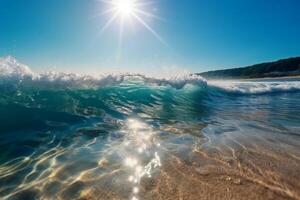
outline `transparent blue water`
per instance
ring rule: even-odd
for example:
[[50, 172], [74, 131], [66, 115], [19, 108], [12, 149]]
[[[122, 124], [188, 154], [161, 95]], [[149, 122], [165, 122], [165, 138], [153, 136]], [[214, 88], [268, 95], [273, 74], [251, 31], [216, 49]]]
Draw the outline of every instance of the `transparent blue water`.
[[[249, 180], [259, 179], [267, 187], [289, 197], [299, 197], [299, 185], [296, 180], [300, 173], [300, 93], [298, 89], [278, 90], [263, 92], [244, 92], [217, 87], [213, 85], [204, 86], [188, 85], [180, 89], [169, 86], [160, 86], [137, 82], [126, 82], [118, 85], [89, 89], [47, 88], [0, 85], [0, 198], [5, 199], [78, 199], [94, 190], [104, 199], [113, 198], [108, 193], [114, 193], [119, 199], [150, 199], [148, 192], [153, 191], [144, 187], [143, 180], [159, 179], [160, 174], [168, 164], [170, 157], [175, 156], [187, 165], [197, 162], [192, 152], [206, 152], [209, 158], [219, 158], [225, 161], [229, 157], [235, 162], [244, 158], [252, 161], [262, 169], [268, 169], [276, 173], [276, 183], [269, 180], [267, 175], [254, 176], [246, 174]], [[267, 161], [268, 165], [254, 160], [260, 156]], [[253, 152], [253, 158], [238, 152]], [[199, 166], [204, 168], [208, 165], [203, 161]], [[278, 155], [278, 162], [271, 160]], [[247, 89], [251, 83], [240, 88]], [[103, 190], [107, 191], [104, 195]]]

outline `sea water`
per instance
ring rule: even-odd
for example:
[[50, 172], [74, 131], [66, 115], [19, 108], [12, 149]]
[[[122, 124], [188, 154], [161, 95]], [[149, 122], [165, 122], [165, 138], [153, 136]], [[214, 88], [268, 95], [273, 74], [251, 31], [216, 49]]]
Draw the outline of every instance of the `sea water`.
[[1, 75], [0, 87], [0, 199], [165, 199], [170, 198], [197, 199], [201, 197], [216, 198], [229, 194], [240, 199], [248, 194], [247, 198], [269, 195], [268, 198], [300, 198], [300, 81], [279, 80], [255, 81], [207, 81], [200, 76], [192, 75], [169, 78], [155, 78], [142, 75], [108, 75], [97, 79], [92, 77], [51, 73], [37, 76], [15, 74]]

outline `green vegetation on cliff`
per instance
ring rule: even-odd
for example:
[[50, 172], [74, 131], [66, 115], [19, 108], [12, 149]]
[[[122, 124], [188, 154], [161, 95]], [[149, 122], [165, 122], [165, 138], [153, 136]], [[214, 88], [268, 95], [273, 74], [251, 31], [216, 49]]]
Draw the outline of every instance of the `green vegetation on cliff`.
[[230, 69], [211, 71], [198, 74], [209, 79], [214, 79], [221, 78], [225, 79], [246, 78], [257, 78], [274, 77], [295, 76], [300, 75], [300, 57], [296, 57], [292, 58], [284, 59], [278, 61], [259, 64], [254, 65], [246, 67]]

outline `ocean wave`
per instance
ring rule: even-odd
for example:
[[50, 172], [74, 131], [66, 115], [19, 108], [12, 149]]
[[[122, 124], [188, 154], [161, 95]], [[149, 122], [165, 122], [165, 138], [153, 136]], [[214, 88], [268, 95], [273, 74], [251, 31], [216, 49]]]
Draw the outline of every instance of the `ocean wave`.
[[2, 78], [6, 77], [15, 78], [22, 78], [28, 76], [33, 76], [34, 73], [31, 70], [28, 66], [20, 63], [14, 58], [10, 56], [6, 56], [8, 57], [0, 58], [0, 77]]
[[26, 65], [19, 63], [14, 57], [8, 56], [0, 59], [0, 84], [4, 85], [6, 84], [10, 84], [36, 87], [40, 87], [67, 88], [78, 88], [76, 87], [85, 88], [107, 86], [118, 84], [123, 82], [125, 75], [119, 74], [112, 74], [104, 75], [97, 77], [90, 75], [81, 75], [74, 73], [52, 72], [54, 71], [39, 74], [34, 72]]
[[9, 83], [27, 85], [39, 87], [70, 88], [84, 88], [99, 87], [112, 86], [117, 85], [122, 83], [126, 80], [135, 80], [137, 79], [147, 84], [162, 86], [170, 86], [179, 89], [183, 88], [185, 85], [189, 84], [201, 86], [206, 85], [206, 81], [200, 76], [187, 73], [175, 76], [163, 77], [157, 78], [159, 77], [148, 76], [140, 74], [125, 73], [121, 74], [105, 74], [97, 76], [76, 74], [77, 73], [71, 73], [55, 72], [53, 71], [39, 74], [35, 73], [26, 65], [19, 63], [14, 57], [8, 56], [0, 60], [0, 79], [2, 84], [7, 84]]
[[142, 82], [143, 84], [159, 86], [169, 86], [177, 89], [181, 89], [188, 85], [192, 85], [204, 88], [209, 93], [213, 93], [218, 92], [224, 94], [232, 93], [237, 94], [260, 94], [282, 92], [287, 92], [300, 91], [300, 81], [278, 81], [274, 82], [240, 81], [209, 81], [198, 75], [186, 72], [179, 75], [170, 75], [167, 77], [149, 76], [142, 74], [122, 73], [124, 74], [105, 74], [97, 76], [72, 73], [54, 72], [55, 71], [38, 74], [33, 72], [27, 65], [19, 63], [15, 58], [8, 56], [9, 57], [0, 58], [0, 85], [12, 84], [16, 86], [26, 86], [49, 89], [54, 88], [54, 89], [81, 88], [97, 88], [109, 86], [114, 86], [138, 80], [134, 83], [138, 84]]
[[159, 77], [161, 78], [152, 77], [148, 77], [144, 75], [139, 75], [146, 83], [153, 84], [160, 86], [164, 86], [168, 85], [177, 89], [181, 89], [185, 87], [186, 85], [205, 86], [207, 86], [207, 81], [202, 77], [198, 75], [185, 73], [179, 76]]
[[260, 82], [248, 81], [209, 81], [208, 84], [211, 87], [227, 93], [242, 94], [263, 94], [272, 93], [287, 92], [291, 92], [300, 91], [300, 81], [282, 81], [266, 82], [258, 81]]

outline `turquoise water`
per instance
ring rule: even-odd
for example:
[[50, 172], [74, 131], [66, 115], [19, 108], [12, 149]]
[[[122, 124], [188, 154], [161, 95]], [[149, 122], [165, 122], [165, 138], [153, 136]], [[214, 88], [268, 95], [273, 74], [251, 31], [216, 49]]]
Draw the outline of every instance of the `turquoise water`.
[[[99, 199], [151, 199], [153, 190], [145, 187], [145, 181], [157, 180], [168, 165], [170, 157], [174, 156], [189, 166], [196, 162], [192, 152], [205, 151], [223, 159], [232, 158], [234, 162], [239, 151], [244, 152], [252, 148], [258, 156], [275, 155], [282, 156], [283, 163], [273, 162], [271, 158], [268, 166], [276, 175], [276, 183], [268, 180], [269, 175], [260, 175], [259, 180], [268, 188], [288, 197], [299, 198], [299, 184], [296, 180], [299, 174], [300, 142], [300, 85], [299, 81], [246, 82], [202, 81], [169, 82], [165, 80], [156, 81], [143, 78], [130, 77], [116, 83], [99, 87], [64, 86], [64, 82], [18, 81], [1, 81], [0, 88], [0, 199], [78, 199], [91, 194]], [[207, 163], [200, 163], [199, 167], [204, 169]], [[285, 159], [291, 159], [285, 165]], [[255, 179], [251, 176], [249, 180]]]

